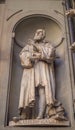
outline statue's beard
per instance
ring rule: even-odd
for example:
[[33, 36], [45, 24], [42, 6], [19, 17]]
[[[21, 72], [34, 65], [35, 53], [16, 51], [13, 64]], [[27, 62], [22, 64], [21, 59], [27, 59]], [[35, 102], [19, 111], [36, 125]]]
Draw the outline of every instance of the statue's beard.
[[45, 38], [41, 37], [34, 37], [34, 41], [37, 42], [39, 42], [43, 40]]

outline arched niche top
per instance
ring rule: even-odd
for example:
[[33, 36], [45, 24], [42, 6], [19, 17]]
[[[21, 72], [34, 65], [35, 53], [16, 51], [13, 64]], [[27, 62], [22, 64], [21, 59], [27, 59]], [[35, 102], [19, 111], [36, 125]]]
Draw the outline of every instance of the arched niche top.
[[13, 32], [14, 30], [17, 41], [19, 41], [23, 44], [22, 45], [23, 48], [28, 41], [28, 39], [33, 39], [35, 31], [40, 28], [45, 29], [46, 33], [46, 39], [52, 42], [53, 43], [55, 44], [53, 45], [57, 45], [57, 42], [58, 44], [61, 40], [62, 36], [62, 26], [56, 21], [50, 17], [49, 17], [46, 15], [30, 15], [30, 16], [22, 18], [22, 19], [18, 21], [18, 22], [14, 27]]
[[22, 10], [21, 12], [17, 11], [20, 12], [16, 14], [16, 12], [13, 14], [11, 14], [12, 17], [7, 21], [8, 25], [8, 30], [10, 33], [11, 34], [15, 29], [18, 24], [25, 19], [27, 19], [29, 17], [34, 17], [35, 16], [36, 18], [37, 15], [43, 17], [51, 19], [57, 23], [62, 29], [64, 32], [64, 20], [62, 15], [58, 15], [58, 14], [54, 12], [54, 10], [47, 11], [45, 10], [31, 10], [26, 12]]

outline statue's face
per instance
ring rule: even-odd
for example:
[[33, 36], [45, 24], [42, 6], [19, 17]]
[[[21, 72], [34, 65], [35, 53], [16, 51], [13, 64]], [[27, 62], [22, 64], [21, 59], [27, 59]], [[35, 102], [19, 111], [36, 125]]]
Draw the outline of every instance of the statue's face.
[[42, 31], [42, 29], [38, 29], [35, 34], [34, 37], [35, 42], [36, 41], [40, 41], [44, 39], [43, 29]]

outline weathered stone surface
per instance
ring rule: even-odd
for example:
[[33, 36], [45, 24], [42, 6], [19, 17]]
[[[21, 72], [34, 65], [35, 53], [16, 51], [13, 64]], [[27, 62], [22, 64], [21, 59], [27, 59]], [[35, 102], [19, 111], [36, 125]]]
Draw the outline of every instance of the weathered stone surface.
[[39, 119], [41, 120], [36, 119], [32, 120], [31, 119], [29, 120], [21, 120], [15, 123], [14, 121], [10, 121], [9, 124], [9, 126], [70, 126], [70, 122], [68, 121], [58, 121], [50, 119]]
[[[56, 20], [55, 22], [60, 24], [62, 29], [62, 33], [64, 33], [65, 39], [63, 45], [56, 51], [61, 52], [61, 57], [63, 57], [64, 63], [60, 63], [59, 67], [55, 68], [57, 69], [56, 71], [59, 76], [61, 78], [58, 78], [58, 76], [56, 76], [58, 80], [57, 79], [58, 89], [59, 91], [57, 91], [58, 95], [60, 91], [60, 94], [57, 98], [60, 99], [64, 106], [69, 116], [68, 117], [71, 122], [71, 126], [69, 127], [64, 128], [62, 127], [61, 129], [64, 130], [75, 130], [75, 123], [73, 109], [73, 101], [72, 88], [75, 88], [75, 87], [73, 84], [73, 78], [72, 67], [70, 51], [68, 51], [68, 48], [70, 44], [69, 33], [68, 29], [68, 25], [66, 19], [64, 15], [65, 10], [65, 6], [62, 6], [62, 0], [20, 0], [6, 0], [6, 4], [4, 5], [3, 6], [6, 6], [6, 11], [4, 8], [2, 12], [0, 11], [0, 34], [0, 47], [1, 51], [0, 68], [0, 81], [1, 79], [0, 86], [0, 129], [3, 130], [10, 130], [10, 129], [9, 125], [8, 127], [4, 127], [4, 123], [7, 126], [7, 122], [9, 122], [15, 114], [16, 117], [16, 109], [14, 109], [14, 107], [18, 100], [14, 100], [16, 99], [14, 95], [14, 94], [16, 95], [16, 97], [18, 97], [18, 93], [17, 95], [15, 89], [17, 90], [15, 86], [17, 86], [18, 85], [13, 85], [13, 87], [12, 87], [10, 95], [12, 95], [12, 100], [10, 100], [11, 104], [12, 104], [11, 107], [10, 106], [9, 100], [9, 96], [10, 84], [8, 90], [8, 82], [10, 82], [10, 78], [9, 71], [11, 68], [10, 58], [12, 54], [11, 49], [13, 44], [12, 43], [12, 31], [16, 24], [17, 28], [18, 27], [17, 25], [20, 20], [23, 22], [22, 19], [27, 17], [32, 16], [35, 14], [38, 14], [43, 17], [44, 16], [46, 15], [46, 18], [48, 15], [48, 18], [52, 18], [52, 20]], [[7, 18], [20, 9], [24, 9], [22, 10], [24, 11], [19, 14], [15, 15], [8, 21], [7, 22]], [[50, 130], [60, 130], [60, 128], [60, 127], [51, 127]], [[11, 128], [13, 130], [22, 130], [23, 128], [19, 127], [20, 128], [16, 127], [17, 128]], [[17, 73], [19, 69], [20, 71], [20, 67], [16, 67], [19, 68], [17, 70]], [[16, 72], [16, 68], [14, 69], [14, 73]], [[28, 130], [29, 130], [29, 128], [25, 128], [24, 129]], [[58, 12], [60, 13], [56, 13], [55, 10]], [[8, 109], [8, 108], [9, 107], [10, 107], [9, 112]], [[31, 26], [28, 26], [29, 30], [30, 29], [29, 27]], [[6, 114], [6, 119], [5, 116], [5, 112]], [[31, 129], [33, 130], [34, 128], [30, 128]], [[51, 27], [47, 27], [50, 28], [51, 31]], [[19, 71], [18, 75], [19, 77], [19, 73], [20, 73]], [[61, 79], [63, 79], [62, 81], [61, 83]], [[13, 88], [14, 90], [15, 91], [12, 91]], [[40, 130], [41, 129], [39, 126], [39, 129]], [[1, 3], [2, 0], [0, 0]], [[56, 35], [55, 32], [54, 35]], [[34, 129], [38, 129], [38, 128], [36, 128]], [[52, 34], [54, 33], [49, 33]], [[55, 37], [54, 39], [56, 40]], [[7, 103], [7, 108], [6, 106]], [[0, 5], [2, 6], [2, 4]], [[0, 10], [2, 10], [1, 8]], [[6, 29], [7, 27], [7, 31]], [[64, 56], [63, 54], [64, 52]], [[65, 78], [65, 82], [64, 80]], [[62, 94], [63, 92], [63, 96]], [[66, 123], [62, 123], [64, 124]], [[36, 124], [35, 126], [37, 126]], [[44, 126], [43, 124], [42, 126]], [[61, 125], [63, 126], [65, 125]], [[68, 126], [67, 124], [66, 126]], [[43, 129], [45, 129], [44, 127]], [[4, 12], [6, 13], [3, 13]], [[43, 25], [43, 22], [42, 23]], [[54, 31], [54, 28], [53, 29]], [[60, 32], [59, 33], [60, 35]], [[50, 35], [49, 36], [50, 38]], [[52, 38], [52, 35], [51, 36]], [[75, 93], [74, 94], [75, 96]]]

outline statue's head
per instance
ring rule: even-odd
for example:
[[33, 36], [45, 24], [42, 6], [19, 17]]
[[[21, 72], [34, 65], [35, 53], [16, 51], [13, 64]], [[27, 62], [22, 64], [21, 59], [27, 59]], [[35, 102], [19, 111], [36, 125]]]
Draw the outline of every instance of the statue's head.
[[46, 34], [45, 30], [43, 29], [37, 29], [34, 36], [34, 40], [37, 41], [41, 41], [45, 38]]

